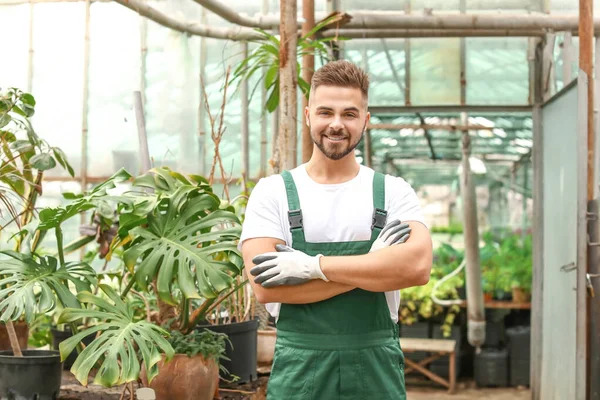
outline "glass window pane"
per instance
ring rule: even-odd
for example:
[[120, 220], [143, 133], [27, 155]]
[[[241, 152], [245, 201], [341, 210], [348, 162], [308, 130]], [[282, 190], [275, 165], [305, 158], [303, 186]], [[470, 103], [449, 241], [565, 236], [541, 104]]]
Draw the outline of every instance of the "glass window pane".
[[359, 65], [363, 67], [362, 58], [366, 55], [368, 62], [367, 68], [370, 78], [369, 105], [400, 105], [405, 103], [405, 39], [368, 39], [352, 41], [346, 43], [348, 57]]
[[148, 21], [148, 52], [146, 64], [146, 102], [145, 106], [148, 141], [150, 155], [155, 166], [167, 166], [192, 173], [200, 171], [198, 135], [197, 127], [199, 99], [199, 38], [180, 34]]
[[466, 51], [467, 63], [466, 74], [467, 104], [527, 104], [529, 95], [529, 68], [527, 58], [528, 38], [466, 38]]
[[411, 104], [416, 105], [435, 105], [460, 104], [460, 38], [427, 38], [425, 39], [411, 39]]
[[88, 150], [88, 175], [97, 177], [110, 176], [118, 169], [124, 167], [131, 173], [135, 174], [139, 171], [138, 142], [135, 117], [132, 110], [133, 100], [133, 90], [140, 90], [140, 57], [141, 49], [139, 15], [116, 3], [96, 3], [92, 4], [90, 11], [90, 59], [89, 82], [89, 103], [88, 120], [89, 130], [87, 146]]
[[[85, 20], [85, 3], [56, 3], [36, 4], [34, 10], [33, 48], [34, 47], [32, 95], [37, 99], [36, 112], [32, 120], [35, 129], [39, 135], [53, 146], [60, 147], [66, 154], [77, 175], [79, 175], [81, 162], [82, 110]], [[68, 176], [68, 173], [59, 167], [47, 172], [47, 176]]]
[[27, 90], [28, 55], [29, 51], [29, 14], [30, 6], [27, 4], [6, 6], [0, 5], [0, 31], [5, 39], [2, 43], [2, 62], [0, 62], [0, 88], [16, 87], [24, 91]]

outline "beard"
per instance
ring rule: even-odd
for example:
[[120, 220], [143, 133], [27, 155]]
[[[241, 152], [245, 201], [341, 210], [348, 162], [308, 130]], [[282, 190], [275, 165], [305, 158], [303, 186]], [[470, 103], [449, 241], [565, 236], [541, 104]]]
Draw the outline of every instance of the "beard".
[[[311, 137], [314, 143], [327, 158], [336, 161], [342, 159], [355, 150], [362, 139], [364, 135], [365, 124], [361, 134], [355, 142], [351, 142], [351, 136], [344, 130], [335, 131], [330, 129], [323, 130], [315, 137], [311, 132]], [[341, 140], [333, 142], [325, 138], [329, 137]]]

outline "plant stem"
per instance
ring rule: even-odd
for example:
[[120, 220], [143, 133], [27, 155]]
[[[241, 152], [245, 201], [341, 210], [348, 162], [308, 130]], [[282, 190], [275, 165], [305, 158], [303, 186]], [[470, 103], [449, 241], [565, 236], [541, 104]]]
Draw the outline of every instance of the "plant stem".
[[185, 327], [187, 333], [192, 328], [198, 324], [201, 319], [205, 318], [206, 314], [206, 311], [211, 304], [213, 304], [216, 298], [210, 299], [205, 300], [203, 304], [195, 310], [193, 311], [189, 322], [187, 327]]
[[9, 338], [13, 353], [13, 355], [19, 357], [23, 357], [23, 356], [14, 327], [13, 323], [11, 320], [7, 320], [5, 325], [8, 333]]
[[59, 224], [55, 229], [55, 236], [56, 234], [58, 252], [60, 264], [61, 267], [64, 267], [65, 263], [63, 247], [63, 236], [62, 229]]
[[125, 297], [129, 292], [132, 288], [135, 283], [135, 281], [132, 277], [128, 284], [124, 290], [121, 295], [121, 299], [124, 299]]
[[189, 319], [190, 300], [184, 298], [181, 313], [181, 321], [180, 326], [181, 330], [188, 329]]
[[238, 284], [227, 293], [218, 298], [207, 300], [198, 308], [193, 312], [188, 325], [186, 331], [188, 331], [193, 327], [197, 325], [201, 319], [205, 317], [208, 313], [215, 309], [219, 304], [241, 288], [243, 286], [248, 283], [248, 280], [244, 280], [244, 281]]

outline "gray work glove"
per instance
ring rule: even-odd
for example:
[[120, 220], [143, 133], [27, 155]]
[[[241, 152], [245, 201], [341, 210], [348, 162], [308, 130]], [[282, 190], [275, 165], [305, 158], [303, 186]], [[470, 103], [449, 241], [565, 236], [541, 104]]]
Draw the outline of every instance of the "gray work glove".
[[393, 245], [403, 243], [407, 241], [410, 236], [411, 229], [407, 223], [403, 223], [399, 220], [393, 220], [387, 224], [382, 230], [378, 237], [373, 243], [369, 252], [373, 252]]
[[310, 256], [300, 251], [295, 250], [279, 243], [276, 247], [277, 252], [272, 252], [261, 254], [253, 258], [253, 263], [256, 264], [250, 271], [251, 275], [255, 276], [254, 281], [266, 288], [283, 285], [296, 285], [304, 283], [314, 279], [328, 280], [321, 270], [319, 262], [322, 255]]

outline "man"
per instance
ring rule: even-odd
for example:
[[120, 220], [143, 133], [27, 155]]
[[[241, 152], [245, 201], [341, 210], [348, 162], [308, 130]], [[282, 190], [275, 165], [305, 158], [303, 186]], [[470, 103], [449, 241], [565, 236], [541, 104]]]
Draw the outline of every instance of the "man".
[[267, 396], [269, 400], [346, 400], [354, 399], [401, 400], [406, 398], [404, 383], [404, 358], [399, 345], [397, 319], [400, 289], [428, 283], [432, 259], [431, 239], [423, 219], [415, 192], [403, 179], [380, 174], [357, 163], [354, 150], [362, 138], [370, 118], [367, 110], [369, 81], [367, 74], [349, 61], [334, 61], [315, 72], [312, 80], [310, 102], [304, 113], [315, 146], [310, 161], [288, 172], [261, 179], [254, 189], [248, 203], [241, 241], [245, 264], [253, 276], [250, 281], [256, 297], [277, 319], [278, 336]]

